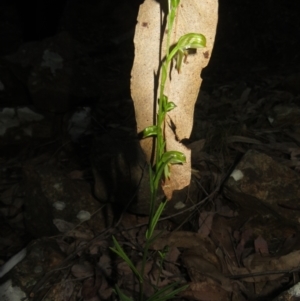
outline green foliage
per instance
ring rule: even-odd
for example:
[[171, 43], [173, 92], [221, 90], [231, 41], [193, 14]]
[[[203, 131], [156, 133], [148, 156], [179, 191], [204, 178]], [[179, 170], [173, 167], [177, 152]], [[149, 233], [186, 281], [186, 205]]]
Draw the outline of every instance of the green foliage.
[[206, 39], [202, 34], [192, 33], [188, 33], [180, 38], [176, 45], [172, 50], [167, 59], [170, 60], [176, 55], [177, 56], [176, 67], [176, 68], [180, 74], [181, 66], [184, 57], [186, 58], [188, 54], [188, 50], [191, 49], [201, 48], [206, 46]]
[[152, 239], [154, 230], [159, 219], [165, 207], [166, 203], [167, 202], [161, 202], [154, 215], [152, 218], [151, 223], [149, 223], [148, 228], [146, 232], [146, 240], [150, 241]]
[[155, 182], [154, 184], [158, 186], [163, 174], [164, 173], [165, 180], [166, 179], [170, 178], [170, 165], [173, 164], [181, 164], [186, 162], [186, 158], [185, 156], [182, 152], [176, 151], [167, 151], [162, 154], [161, 159], [158, 163], [158, 165], [156, 168], [156, 176], [154, 180]]
[[[136, 269], [134, 265], [115, 238], [113, 237], [114, 247], [110, 249], [122, 258], [128, 265], [138, 280], [140, 292], [139, 297], [139, 301], [143, 301], [143, 294], [144, 272], [150, 246], [157, 237], [153, 235], [155, 229], [161, 215], [166, 205], [166, 200], [160, 203], [155, 211], [155, 206], [160, 182], [163, 177], [166, 179], [170, 178], [170, 165], [175, 164], [182, 164], [186, 162], [186, 158], [184, 154], [178, 151], [166, 151], [165, 147], [166, 143], [164, 139], [163, 129], [165, 118], [167, 113], [176, 108], [176, 104], [169, 100], [164, 91], [166, 81], [168, 77], [170, 63], [176, 56], [176, 70], [180, 72], [183, 59], [188, 55], [188, 50], [206, 46], [206, 39], [202, 34], [192, 33], [186, 34], [180, 38], [174, 47], [170, 48], [170, 39], [177, 10], [180, 0], [168, 0], [167, 33], [168, 31], [167, 42], [166, 57], [161, 66], [161, 77], [156, 124], [148, 127], [143, 132], [143, 138], [152, 137], [156, 137], [156, 161], [153, 167], [149, 167], [151, 198], [150, 202], [149, 219], [146, 234], [146, 239], [143, 252], [142, 267], [140, 272]], [[182, 286], [178, 288], [179, 283], [173, 283], [155, 292], [147, 301], [163, 301], [171, 299], [176, 295], [187, 288], [188, 286]], [[116, 286], [115, 291], [121, 301], [133, 301], [128, 297]], [[160, 267], [166, 255], [166, 250], [159, 252], [161, 263]]]
[[152, 136], [157, 136], [157, 126], [155, 125], [151, 126], [150, 126], [145, 129], [144, 128], [143, 134], [143, 138], [146, 138]]

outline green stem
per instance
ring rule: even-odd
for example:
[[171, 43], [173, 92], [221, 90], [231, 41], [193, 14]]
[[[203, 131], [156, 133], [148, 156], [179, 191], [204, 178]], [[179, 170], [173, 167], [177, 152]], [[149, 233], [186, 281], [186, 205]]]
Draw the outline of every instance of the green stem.
[[165, 150], [163, 127], [165, 118], [165, 113], [163, 110], [164, 95], [165, 85], [167, 79], [167, 75], [169, 70], [169, 64], [172, 59], [169, 54], [170, 48], [170, 41], [177, 8], [179, 4], [180, 0], [168, 0], [168, 4], [167, 27], [167, 36], [166, 55], [166, 59], [162, 65], [161, 72], [161, 79], [159, 98], [159, 103], [157, 115], [157, 136], [156, 159], [156, 168], [160, 161], [161, 157]]
[[[160, 89], [156, 122], [157, 128], [157, 139], [155, 164], [154, 171], [150, 173], [150, 179], [152, 187], [151, 193], [149, 221], [148, 226], [148, 231], [151, 231], [149, 236], [147, 235], [145, 243], [142, 261], [142, 265], [141, 274], [144, 277], [145, 268], [150, 246], [152, 242], [153, 230], [164, 208], [165, 204], [161, 207], [162, 209], [160, 213], [155, 214], [156, 201], [158, 193], [159, 183], [162, 176], [162, 173], [160, 169], [160, 165], [163, 155], [165, 151], [164, 130], [164, 126], [165, 118], [166, 113], [163, 106], [166, 100], [164, 95], [165, 85], [167, 79], [167, 75], [169, 70], [169, 66], [171, 59], [169, 51], [170, 51], [170, 40], [177, 7], [179, 4], [179, 0], [168, 0], [168, 7], [169, 9], [167, 19], [167, 35], [166, 58], [162, 65], [161, 70]], [[140, 301], [144, 300], [143, 299], [143, 283], [140, 283]]]
[[[172, 0], [168, 0], [168, 5], [167, 28], [167, 39], [166, 54], [166, 58], [162, 65], [161, 72], [159, 100], [158, 101], [157, 122], [156, 120], [157, 129], [156, 161], [154, 175], [151, 176], [150, 181], [152, 181], [153, 186], [153, 190], [151, 194], [150, 209], [148, 229], [152, 226], [155, 208], [156, 201], [158, 192], [159, 182], [160, 179], [157, 179], [160, 164], [162, 156], [165, 151], [164, 132], [163, 128], [165, 119], [165, 113], [163, 109], [164, 95], [165, 85], [169, 68], [170, 59], [169, 58], [169, 53], [171, 33], [172, 31], [175, 14], [179, 1], [177, 1], [177, 5], [174, 6]], [[146, 241], [143, 257], [142, 266], [142, 274], [143, 276], [144, 269], [146, 262], [145, 262], [147, 258], [149, 245], [150, 237]]]

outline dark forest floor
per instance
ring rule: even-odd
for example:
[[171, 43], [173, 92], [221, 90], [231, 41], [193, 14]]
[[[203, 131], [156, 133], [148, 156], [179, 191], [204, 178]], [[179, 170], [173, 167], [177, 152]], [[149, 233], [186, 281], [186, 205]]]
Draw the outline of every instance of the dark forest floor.
[[[132, 190], [126, 189], [127, 179], [116, 180], [118, 155], [126, 156], [135, 133], [134, 109], [130, 97], [130, 71], [133, 59], [132, 31], [134, 27], [139, 1], [124, 1], [118, 6], [108, 1], [75, 1], [63, 8], [55, 37], [40, 37], [34, 40], [24, 42], [19, 13], [14, 3], [2, 4], [2, 28], [1, 37], [0, 81], [0, 266], [27, 245], [27, 257], [0, 281], [10, 279], [34, 300], [99, 300], [116, 300], [111, 289], [116, 282], [126, 293], [134, 295], [136, 287], [132, 273], [126, 265], [109, 251], [112, 233], [116, 236], [137, 266], [140, 262], [147, 221], [147, 205], [124, 210], [124, 200], [131, 197]], [[147, 268], [148, 276], [144, 294], [152, 295], [155, 287], [162, 287], [174, 281], [189, 283], [191, 287], [177, 300], [293, 300], [286, 291], [299, 282], [299, 255], [300, 161], [300, 74], [299, 5], [294, 1], [224, 1], [220, 2], [218, 29], [212, 59], [202, 74], [203, 82], [195, 110], [193, 133], [187, 143], [192, 150], [193, 176], [191, 186], [178, 196], [175, 203], [170, 205], [158, 227], [164, 233], [153, 245]], [[68, 95], [65, 101], [56, 102], [50, 98], [52, 86], [49, 82], [49, 75], [42, 72], [34, 58], [51, 48], [51, 43], [55, 45], [56, 52], [69, 58], [71, 64], [58, 71], [62, 84], [52, 95]], [[75, 76], [69, 90], [66, 78], [69, 69], [86, 71], [95, 82], [86, 97], [76, 95], [82, 78]], [[103, 196], [103, 182], [110, 187], [104, 191], [119, 196], [113, 205], [100, 203], [95, 196]], [[89, 121], [79, 137], [75, 136], [75, 115]], [[45, 91], [39, 94], [33, 89], [32, 72], [36, 72], [40, 81], [45, 84]], [[102, 182], [92, 177], [95, 169], [108, 176]], [[159, 252], [167, 247], [165, 263], [159, 268]], [[177, 215], [180, 206], [191, 206], [183, 214]], [[28, 117], [27, 107], [36, 112], [32, 120]], [[64, 48], [63, 39], [73, 42], [70, 48]], [[40, 17], [50, 18], [44, 12], [40, 11]], [[68, 32], [63, 38], [56, 38], [63, 32]], [[28, 48], [30, 53], [21, 55]], [[242, 172], [245, 179], [238, 178]]]

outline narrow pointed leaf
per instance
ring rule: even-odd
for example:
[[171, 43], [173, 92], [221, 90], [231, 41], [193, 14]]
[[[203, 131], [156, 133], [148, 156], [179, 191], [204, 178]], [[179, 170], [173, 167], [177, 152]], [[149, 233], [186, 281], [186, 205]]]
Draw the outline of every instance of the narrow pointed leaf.
[[166, 205], [166, 201], [162, 202], [161, 202], [153, 217], [149, 226], [147, 230], [146, 235], [147, 240], [151, 239], [153, 232], [160, 217]]
[[143, 278], [142, 277], [135, 267], [133, 263], [129, 258], [122, 248], [118, 242], [113, 235], [112, 237], [115, 248], [110, 248], [111, 250], [112, 251], [121, 257], [127, 264], [138, 279], [141, 283], [143, 282]]
[[153, 166], [149, 165], [149, 171], [150, 187], [150, 191], [152, 195], [154, 192], [154, 188], [155, 190], [154, 185], [154, 181], [155, 177], [153, 172], [152, 167]]

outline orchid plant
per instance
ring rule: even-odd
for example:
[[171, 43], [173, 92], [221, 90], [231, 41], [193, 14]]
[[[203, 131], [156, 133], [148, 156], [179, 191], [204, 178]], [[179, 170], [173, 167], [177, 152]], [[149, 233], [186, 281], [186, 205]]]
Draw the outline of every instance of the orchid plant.
[[[134, 274], [139, 284], [139, 301], [143, 301], [144, 297], [143, 290], [145, 278], [145, 267], [148, 257], [149, 249], [156, 237], [154, 231], [167, 202], [165, 198], [155, 210], [156, 201], [160, 183], [162, 179], [166, 179], [170, 177], [170, 165], [175, 164], [185, 164], [186, 158], [182, 152], [176, 151], [166, 151], [166, 143], [164, 134], [165, 118], [168, 112], [176, 108], [176, 104], [169, 100], [165, 92], [165, 86], [170, 70], [170, 63], [176, 58], [176, 70], [180, 73], [183, 61], [187, 58], [189, 49], [194, 49], [201, 48], [206, 46], [206, 39], [202, 34], [196, 33], [189, 33], [181, 36], [175, 45], [170, 46], [171, 35], [177, 10], [180, 0], [168, 0], [168, 10], [166, 30], [167, 34], [166, 56], [162, 63], [160, 73], [160, 87], [157, 109], [157, 113], [156, 124], [145, 128], [143, 132], [143, 138], [156, 137], [156, 143], [155, 162], [149, 167], [150, 175], [150, 190], [151, 194], [149, 214], [149, 220], [147, 228], [144, 247], [143, 251], [142, 266], [139, 271], [115, 238], [113, 237], [114, 247], [110, 249], [123, 259], [128, 265]], [[161, 289], [156, 291], [154, 295], [147, 299], [147, 301], [162, 301], [171, 299], [177, 294], [187, 288], [187, 285], [178, 287], [178, 283], [173, 283]], [[115, 291], [122, 301], [132, 301], [132, 299], [124, 294], [117, 285]]]

